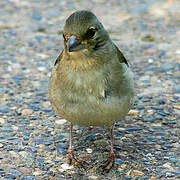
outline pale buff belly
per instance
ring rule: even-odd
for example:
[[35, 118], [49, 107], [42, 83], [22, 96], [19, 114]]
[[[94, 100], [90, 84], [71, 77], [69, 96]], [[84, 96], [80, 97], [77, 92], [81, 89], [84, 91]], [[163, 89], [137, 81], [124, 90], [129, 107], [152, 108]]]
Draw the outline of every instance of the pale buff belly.
[[133, 97], [132, 93], [130, 93], [125, 96], [121, 97], [109, 97], [106, 99], [101, 99], [97, 100], [97, 99], [92, 97], [86, 98], [85, 97], [84, 102], [82, 97], [80, 101], [76, 102], [74, 99], [74, 103], [71, 99], [71, 101], [61, 99], [61, 102], [67, 102], [65, 103], [59, 104], [55, 106], [55, 109], [58, 114], [69, 121], [73, 124], [92, 126], [111, 126], [117, 121], [124, 117], [128, 112], [130, 109], [132, 105]]

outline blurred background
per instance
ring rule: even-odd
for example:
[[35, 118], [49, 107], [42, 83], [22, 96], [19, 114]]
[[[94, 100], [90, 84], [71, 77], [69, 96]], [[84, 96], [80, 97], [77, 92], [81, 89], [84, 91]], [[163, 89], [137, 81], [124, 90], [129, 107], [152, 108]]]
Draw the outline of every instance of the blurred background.
[[[151, 180], [158, 179], [178, 179], [180, 175], [179, 143], [180, 107], [179, 99], [180, 87], [179, 81], [180, 75], [180, 0], [174, 0], [87, 0], [42, 0], [0, 0], [0, 7], [0, 131], [0, 177], [7, 179], [21, 179], [25, 180], [36, 179], [71, 179], [72, 177], [88, 179], [119, 178], [125, 179], [138, 178]], [[66, 152], [68, 141], [68, 123], [55, 115], [50, 105], [47, 92], [50, 73], [56, 58], [63, 48], [62, 30], [66, 19], [74, 11], [83, 9], [90, 10], [98, 17], [110, 34], [111, 38], [124, 54], [129, 61], [135, 76], [136, 95], [135, 106], [126, 118], [115, 125], [115, 149], [118, 156], [116, 160], [116, 167], [107, 176], [92, 170], [83, 171], [77, 168], [69, 167], [66, 163]], [[87, 154], [87, 147], [91, 148], [93, 153], [89, 153], [90, 158], [86, 160], [92, 163], [97, 161], [101, 162], [108, 153], [108, 131], [97, 127], [92, 131], [76, 126], [74, 130], [74, 147], [78, 149], [76, 153]]]

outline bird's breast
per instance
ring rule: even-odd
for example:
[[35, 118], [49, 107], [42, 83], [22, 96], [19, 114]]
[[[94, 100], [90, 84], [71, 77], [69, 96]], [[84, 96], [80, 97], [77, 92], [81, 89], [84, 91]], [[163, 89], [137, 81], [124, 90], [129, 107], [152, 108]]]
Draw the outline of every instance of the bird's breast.
[[[121, 78], [119, 75], [116, 77], [112, 76], [112, 71], [110, 74], [108, 66], [103, 66], [86, 71], [75, 71], [70, 68], [64, 68], [61, 65], [61, 69], [53, 70], [57, 72], [52, 73], [51, 82], [50, 92], [51, 102], [57, 113], [64, 118], [70, 121], [74, 124], [88, 125], [97, 126], [101, 126], [105, 125], [109, 126], [122, 117], [129, 111], [132, 102], [133, 94], [128, 90], [126, 94], [120, 94], [121, 84]], [[127, 87], [132, 83], [128, 79], [126, 82]], [[114, 86], [114, 90], [112, 94], [110, 89], [107, 88]], [[109, 97], [106, 97], [106, 90], [108, 89], [109, 93]], [[118, 78], [114, 81], [110, 78]], [[115, 86], [112, 84], [115, 83]]]

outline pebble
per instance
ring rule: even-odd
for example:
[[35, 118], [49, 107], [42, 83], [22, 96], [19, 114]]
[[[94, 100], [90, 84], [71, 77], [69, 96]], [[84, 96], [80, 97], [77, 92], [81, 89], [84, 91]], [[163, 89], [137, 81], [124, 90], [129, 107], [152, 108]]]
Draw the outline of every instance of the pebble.
[[36, 176], [25, 176], [20, 180], [38, 180], [34, 177]]
[[169, 160], [174, 163], [180, 162], [180, 159], [178, 158], [170, 158]]
[[155, 177], [151, 176], [148, 180], [157, 180]]
[[143, 176], [145, 174], [143, 172], [136, 170], [134, 170], [132, 171], [134, 175], [139, 176]]
[[173, 88], [173, 93], [180, 93], [180, 84], [176, 84], [178, 85], [174, 85]]
[[1, 118], [0, 119], [0, 124], [4, 124], [5, 123], [5, 119]]
[[0, 144], [0, 148], [4, 147], [4, 146], [1, 142]]
[[121, 158], [116, 158], [115, 161], [116, 164], [119, 165], [120, 165], [124, 164], [124, 160], [120, 159]]
[[99, 176], [97, 175], [92, 175], [88, 176], [88, 179], [90, 179], [94, 180], [99, 179]]
[[30, 146], [29, 149], [29, 151], [33, 153], [37, 153], [37, 148], [33, 146]]
[[32, 109], [23, 109], [21, 112], [22, 116], [25, 116], [30, 115], [34, 112], [33, 111]]
[[16, 176], [21, 176], [23, 174], [21, 172], [15, 169], [13, 169], [9, 172], [12, 174]]
[[143, 121], [146, 122], [154, 122], [155, 120], [155, 118], [144, 118]]
[[144, 110], [146, 108], [144, 106], [140, 106], [136, 108], [139, 110]]
[[154, 98], [153, 100], [159, 103], [160, 104], [165, 104], [166, 102], [167, 101], [163, 98]]
[[0, 113], [4, 114], [5, 113], [9, 113], [10, 111], [9, 107], [4, 107], [6, 106], [2, 107], [4, 106], [0, 106]]
[[119, 166], [122, 167], [120, 168], [124, 170], [127, 166], [127, 164], [123, 164]]
[[135, 110], [131, 110], [127, 113], [130, 115], [135, 115], [139, 114], [139, 111]]
[[165, 50], [160, 50], [157, 55], [157, 56], [161, 58], [163, 56], [167, 53], [166, 52]]
[[157, 106], [151, 106], [152, 109], [159, 110], [163, 110], [163, 107]]
[[27, 175], [31, 174], [31, 170], [29, 168], [23, 167], [19, 167], [18, 171], [19, 169], [19, 173], [20, 172], [23, 174]]
[[174, 174], [179, 176], [180, 174], [180, 170], [177, 170], [173, 171]]
[[58, 142], [57, 147], [58, 154], [62, 155], [66, 155], [67, 152], [66, 151], [68, 147], [68, 144], [66, 143], [59, 143]]
[[160, 67], [160, 72], [166, 72], [172, 70], [174, 68], [172, 64], [166, 63], [162, 63]]
[[34, 8], [33, 13], [32, 19], [38, 21], [40, 21], [42, 19], [41, 12], [39, 10], [35, 9]]
[[158, 114], [154, 116], [156, 118], [154, 119], [161, 120], [163, 119], [163, 116], [162, 116]]
[[59, 169], [61, 172], [64, 171], [68, 170], [73, 168], [73, 166], [71, 166], [68, 164], [62, 164], [61, 167], [63, 169]]
[[33, 173], [34, 176], [38, 176], [44, 173], [42, 172], [44, 171], [38, 170], [37, 170], [34, 172]]
[[5, 179], [16, 179], [16, 176], [14, 175], [9, 175], [5, 176]]
[[92, 153], [92, 149], [88, 148], [86, 149], [87, 153], [90, 153], [88, 154]]
[[59, 119], [61, 120], [57, 120], [54, 122], [58, 125], [62, 125], [68, 121], [64, 119]]

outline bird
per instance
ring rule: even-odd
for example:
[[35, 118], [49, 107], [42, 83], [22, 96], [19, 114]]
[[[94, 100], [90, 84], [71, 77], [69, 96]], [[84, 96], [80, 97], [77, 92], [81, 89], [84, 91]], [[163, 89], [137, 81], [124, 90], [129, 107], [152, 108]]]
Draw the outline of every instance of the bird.
[[52, 107], [58, 115], [70, 122], [70, 134], [69, 147], [67, 152], [70, 165], [73, 161], [77, 161], [73, 153], [72, 136], [73, 125], [93, 126], [108, 127], [110, 130], [110, 137], [111, 147], [108, 160], [101, 167], [105, 169], [112, 164], [114, 164], [115, 159], [115, 155], [113, 146], [114, 142], [113, 135], [113, 130], [114, 124], [122, 118], [124, 118], [131, 108], [133, 104], [134, 94], [134, 80], [132, 72], [128, 62], [122, 53], [111, 39], [107, 31], [98, 19], [95, 14], [90, 11], [83, 10], [73, 12], [66, 20], [63, 31], [64, 48], [56, 60], [52, 70], [49, 85], [49, 97]]

